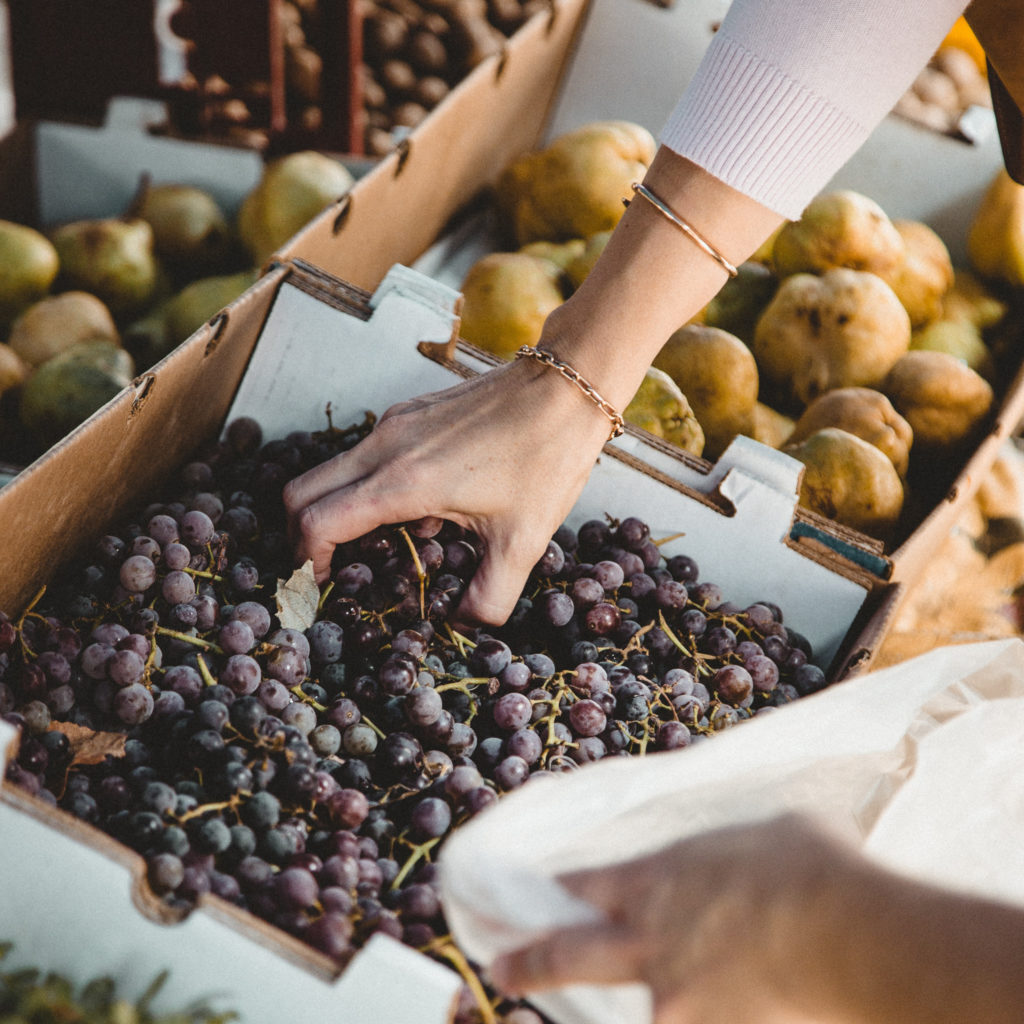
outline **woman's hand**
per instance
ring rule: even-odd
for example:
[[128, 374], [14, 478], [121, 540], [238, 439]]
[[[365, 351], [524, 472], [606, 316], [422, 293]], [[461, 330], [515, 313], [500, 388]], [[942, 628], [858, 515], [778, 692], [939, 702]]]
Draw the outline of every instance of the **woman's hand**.
[[568, 890], [603, 912], [607, 921], [559, 930], [495, 962], [491, 976], [500, 989], [519, 995], [573, 983], [610, 984], [643, 981], [652, 989], [656, 1024], [718, 1024], [798, 1022], [787, 994], [802, 967], [808, 911], [852, 858], [843, 847], [797, 817], [786, 817], [761, 825], [725, 828], [686, 839], [655, 855], [605, 869], [588, 870], [559, 879]]
[[437, 516], [474, 531], [484, 542], [481, 563], [456, 612], [458, 622], [500, 624], [510, 615], [531, 570], [575, 502], [610, 431], [609, 419], [558, 373], [533, 362], [520, 359], [444, 391], [420, 397], [388, 409], [371, 434], [357, 446], [287, 484], [284, 498], [300, 560], [312, 559], [317, 580], [328, 577], [334, 547], [382, 525]]

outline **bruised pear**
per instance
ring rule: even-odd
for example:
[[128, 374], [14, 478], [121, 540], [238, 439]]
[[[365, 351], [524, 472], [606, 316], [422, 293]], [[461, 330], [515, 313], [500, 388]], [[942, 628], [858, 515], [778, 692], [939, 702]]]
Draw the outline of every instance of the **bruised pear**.
[[245, 195], [237, 215], [237, 230], [241, 240], [253, 262], [260, 266], [280, 247], [329, 205], [348, 192], [354, 182], [352, 174], [337, 160], [315, 151], [299, 151], [276, 158], [266, 165], [256, 186]]
[[982, 197], [969, 226], [966, 244], [967, 256], [972, 268], [983, 277], [1005, 283], [1013, 287], [1024, 287], [1024, 187], [1013, 180], [1002, 166], [993, 177]]
[[807, 206], [798, 220], [785, 223], [777, 233], [772, 248], [771, 265], [777, 276], [784, 277], [800, 272], [819, 273], [838, 267], [871, 272], [887, 278], [904, 259], [905, 242], [886, 213], [876, 201], [856, 191], [841, 189], [819, 194]]
[[878, 390], [860, 387], [837, 388], [820, 396], [811, 403], [797, 420], [786, 444], [796, 444], [822, 429], [833, 427], [846, 431], [873, 445], [888, 456], [900, 477], [906, 477], [914, 434], [909, 423], [896, 411], [887, 397]]
[[799, 497], [800, 504], [845, 526], [884, 540], [890, 537], [901, 515], [904, 499], [903, 484], [890, 458], [869, 442], [837, 427], [827, 427], [813, 433], [796, 443], [787, 443], [783, 450], [804, 464]]
[[652, 366], [647, 371], [636, 393], [623, 412], [623, 417], [628, 423], [641, 428], [696, 456], [701, 456], [704, 448], [704, 433], [685, 396], [667, 373]]
[[874, 273], [836, 268], [819, 275], [800, 273], [786, 278], [756, 324], [752, 349], [762, 376], [783, 402], [803, 407], [823, 392], [838, 387], [859, 386], [876, 387], [896, 361], [910, 349], [911, 328], [908, 314], [890, 287]]
[[953, 284], [954, 270], [948, 248], [938, 234], [923, 222], [898, 218], [892, 223], [905, 242], [905, 256], [895, 269], [884, 276], [906, 309], [915, 329], [941, 317], [943, 297]]
[[5, 325], [23, 310], [47, 294], [59, 271], [59, 257], [51, 241], [43, 234], [28, 226], [0, 219], [0, 326]]
[[922, 448], [930, 455], [953, 452], [970, 443], [976, 438], [992, 408], [994, 396], [992, 387], [983, 377], [960, 360], [945, 352], [917, 350], [908, 352], [892, 367], [880, 386], [897, 410], [909, 423], [913, 431], [915, 451]]
[[211, 273], [223, 266], [231, 251], [233, 239], [228, 219], [212, 195], [199, 187], [175, 183], [147, 184], [140, 191], [133, 208], [134, 213], [149, 223], [153, 232], [155, 253], [169, 266], [193, 278]]
[[88, 292], [73, 290], [45, 297], [28, 308], [12, 324], [8, 343], [29, 366], [37, 366], [53, 356], [81, 341], [93, 338], [102, 338], [116, 342], [120, 339], [118, 329], [108, 308], [99, 298]]
[[565, 300], [559, 284], [560, 270], [550, 260], [520, 252], [497, 252], [485, 255], [470, 268], [462, 284], [463, 304], [460, 332], [462, 338], [503, 358], [511, 358], [521, 345], [535, 345], [539, 339], [546, 317]]
[[715, 460], [738, 434], [750, 435], [753, 431], [755, 410], [759, 389], [758, 369], [753, 355], [744, 343], [727, 331], [698, 324], [687, 324], [673, 332], [653, 361], [653, 365], [667, 373], [685, 395], [705, 435], [704, 455]]
[[116, 318], [139, 310], [153, 299], [159, 283], [159, 268], [154, 249], [153, 231], [148, 222], [140, 218], [101, 218], [71, 222], [54, 229], [51, 238], [59, 256], [61, 278], [67, 288], [89, 292], [101, 299]]
[[519, 246], [541, 238], [555, 241], [586, 237], [614, 228], [624, 212], [623, 199], [629, 196], [631, 183], [643, 177], [654, 156], [656, 144], [651, 132], [637, 124], [622, 119], [590, 122], [560, 136], [541, 149], [523, 155], [505, 168], [497, 183], [498, 206]]
[[80, 342], [49, 360], [34, 371], [22, 387], [19, 410], [21, 421], [44, 444], [52, 444], [82, 422], [130, 383], [134, 372], [134, 364], [128, 352], [116, 343], [104, 338]]

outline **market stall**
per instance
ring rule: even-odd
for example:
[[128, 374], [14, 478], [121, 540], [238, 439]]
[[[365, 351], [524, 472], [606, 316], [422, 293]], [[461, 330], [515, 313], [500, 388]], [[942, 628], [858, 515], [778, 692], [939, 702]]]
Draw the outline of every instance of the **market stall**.
[[[972, 36], [951, 36], [910, 91], [802, 216], [786, 223], [666, 345], [502, 628], [456, 627], [451, 616], [487, 551], [470, 528], [434, 517], [381, 526], [339, 546], [326, 581], [295, 561], [283, 496], [286, 484], [364, 440], [391, 405], [498, 369], [584, 281], [654, 154], [654, 136], [730, 5], [722, 0], [662, 6], [646, 0], [491, 4], [380, 0], [371, 4], [155, 2], [134, 29], [110, 1], [47, 51], [58, 5], [9, 1], [0, 173], [1, 370], [0, 645], [0, 1015], [44, 996], [23, 965], [57, 971], [45, 998], [64, 999], [97, 975], [111, 980], [82, 997], [113, 1013], [113, 986], [151, 1022], [191, 1004], [191, 1021], [304, 1019], [431, 1024], [593, 1024], [649, 1016], [642, 990], [566, 990], [530, 1001], [498, 991], [487, 974], [494, 956], [581, 913], [554, 878], [589, 849], [610, 863], [688, 833], [785, 809], [812, 810], [877, 860], [946, 886], [934, 846], [911, 842], [965, 728], [1019, 702], [1024, 468], [1017, 437], [1024, 410], [1024, 300], [1013, 231], [1024, 189], [1003, 176], [1000, 143]], [[991, 860], [975, 860], [967, 888], [1015, 903], [1020, 893], [1000, 884], [997, 859], [1019, 842], [1015, 820], [996, 822], [980, 811], [961, 826], [991, 836]], [[55, 68], [102, 66], [120, 35], [153, 30], [134, 60], [76, 90]], [[826, 387], [799, 376], [822, 340], [797, 322], [835, 320]], [[1013, 736], [1004, 728], [971, 779], [974, 793], [1005, 772]], [[852, 270], [850, 223], [870, 248], [895, 252], [889, 270]], [[640, 84], [615, 54], [626, 37], [650, 59]], [[885, 339], [870, 373], [845, 355]], [[828, 290], [837, 275], [858, 275], [846, 307]], [[909, 743], [927, 744], [921, 774], [905, 758]], [[88, 309], [70, 328], [69, 295]]]

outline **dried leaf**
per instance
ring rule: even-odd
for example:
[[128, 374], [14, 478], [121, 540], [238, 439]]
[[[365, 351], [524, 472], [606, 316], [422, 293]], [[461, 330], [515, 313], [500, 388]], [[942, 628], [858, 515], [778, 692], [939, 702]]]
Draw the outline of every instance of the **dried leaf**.
[[307, 560], [300, 568], [294, 571], [287, 581], [278, 579], [276, 599], [278, 617], [283, 628], [292, 628], [304, 631], [314, 623], [319, 604], [320, 594], [319, 587], [313, 573], [312, 560]]
[[120, 733], [97, 731], [69, 722], [60, 721], [51, 723], [50, 729], [63, 732], [69, 738], [71, 754], [71, 765], [101, 763], [108, 755], [119, 759], [125, 755], [126, 734]]

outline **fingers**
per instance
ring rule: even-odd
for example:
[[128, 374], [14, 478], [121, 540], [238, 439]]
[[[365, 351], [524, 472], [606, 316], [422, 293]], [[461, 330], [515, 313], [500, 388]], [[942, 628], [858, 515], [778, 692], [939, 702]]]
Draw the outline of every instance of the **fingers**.
[[640, 980], [642, 975], [643, 949], [639, 940], [606, 923], [561, 929], [521, 949], [499, 957], [488, 972], [496, 986], [510, 995], [519, 995], [569, 984], [584, 983], [613, 984]]
[[503, 545], [493, 542], [488, 543], [484, 556], [463, 595], [455, 614], [456, 625], [475, 624], [503, 625], [514, 609], [531, 570], [542, 552], [548, 538], [545, 534], [539, 553], [534, 545], [521, 538]]

